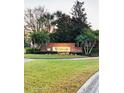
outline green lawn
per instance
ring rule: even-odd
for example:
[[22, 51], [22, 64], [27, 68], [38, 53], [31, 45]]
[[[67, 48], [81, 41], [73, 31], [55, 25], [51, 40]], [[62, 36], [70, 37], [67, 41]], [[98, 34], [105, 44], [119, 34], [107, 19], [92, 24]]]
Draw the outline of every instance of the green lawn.
[[25, 54], [24, 57], [27, 58], [38, 59], [42, 59], [40, 58], [45, 59], [53, 59], [62, 58], [60, 59], [65, 58], [82, 58], [86, 56], [74, 55], [64, 55], [60, 54], [62, 55], [58, 54]]
[[31, 62], [28, 62], [24, 64], [24, 75], [25, 93], [76, 93], [76, 92], [87, 79], [97, 71], [98, 71], [98, 59], [89, 59], [85, 60], [77, 60], [79, 61], [73, 60], [74, 61], [70, 60], [35, 60]]

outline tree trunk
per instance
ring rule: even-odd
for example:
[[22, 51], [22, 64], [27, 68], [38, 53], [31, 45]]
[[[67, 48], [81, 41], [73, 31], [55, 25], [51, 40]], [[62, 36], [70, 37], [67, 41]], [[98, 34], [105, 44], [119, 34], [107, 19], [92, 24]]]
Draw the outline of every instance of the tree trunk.
[[85, 42], [84, 46], [82, 46], [84, 50], [85, 55], [87, 55], [91, 54], [92, 50], [95, 45], [95, 41], [93, 44], [88, 43], [90, 44], [89, 46], [87, 42], [86, 44]]
[[84, 52], [86, 56], [87, 54], [86, 49], [84, 45]]
[[90, 49], [88, 54], [90, 54], [92, 50], [95, 45], [96, 44], [93, 44]]

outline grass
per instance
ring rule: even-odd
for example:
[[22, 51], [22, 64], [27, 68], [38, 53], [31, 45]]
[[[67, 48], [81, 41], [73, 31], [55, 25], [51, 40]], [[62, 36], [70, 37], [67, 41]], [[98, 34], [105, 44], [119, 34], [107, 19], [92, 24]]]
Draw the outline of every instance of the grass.
[[64, 55], [60, 54], [62, 55], [58, 54], [25, 54], [24, 57], [26, 58], [39, 59], [57, 59], [70, 58], [82, 58], [86, 56], [74, 55]]
[[97, 71], [98, 71], [98, 59], [88, 59], [86, 60], [51, 60], [35, 60], [31, 62], [28, 62], [24, 64], [24, 75], [25, 93], [76, 93], [76, 92], [88, 78], [92, 75]]

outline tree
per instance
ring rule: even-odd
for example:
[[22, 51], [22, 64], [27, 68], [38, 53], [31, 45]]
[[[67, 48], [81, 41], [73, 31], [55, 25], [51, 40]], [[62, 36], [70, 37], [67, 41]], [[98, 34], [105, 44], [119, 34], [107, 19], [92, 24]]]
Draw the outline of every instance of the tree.
[[33, 45], [33, 47], [40, 49], [42, 49], [46, 43], [47, 44], [50, 40], [49, 35], [49, 33], [45, 31], [39, 31], [35, 32], [31, 32], [30, 37], [32, 41]]
[[54, 15], [49, 13], [45, 13], [47, 14], [44, 14], [44, 18], [46, 19], [45, 23], [46, 29], [49, 33], [51, 31], [51, 27], [55, 25], [53, 23], [54, 19]]
[[29, 39], [28, 39], [24, 37], [24, 47], [30, 47], [30, 43]]
[[86, 15], [87, 15], [85, 11], [85, 8], [82, 6], [84, 6], [84, 2], [79, 1], [77, 0], [73, 6], [72, 11], [71, 15], [72, 13], [72, 27], [73, 31], [72, 34], [75, 39], [78, 35], [83, 34], [83, 33], [85, 30], [86, 29], [90, 28], [90, 24], [87, 22], [87, 18]]
[[[52, 24], [52, 20], [53, 22], [54, 16], [53, 15], [46, 11], [44, 7], [39, 7], [41, 6], [31, 9], [26, 9], [25, 12], [25, 17], [24, 15], [25, 20], [24, 18], [25, 23], [24, 28], [25, 28], [25, 32], [26, 36], [25, 34], [25, 39], [27, 39], [25, 43], [27, 42], [29, 37], [30, 37], [29, 34], [30, 36], [29, 32], [40, 32], [46, 30], [44, 31], [50, 32], [51, 30]], [[30, 41], [30, 45], [31, 44], [34, 42]], [[34, 37], [36, 33], [33, 33], [33, 35]]]
[[97, 42], [98, 40], [99, 42], [99, 36], [98, 32], [94, 31], [93, 31], [90, 29], [85, 29], [85, 30], [84, 34], [82, 34], [76, 37], [78, 38], [74, 39], [76, 40], [76, 42], [81, 44], [82, 48], [84, 51], [85, 55], [90, 55], [92, 51], [92, 50], [95, 46]]
[[[39, 5], [39, 7], [32, 9], [26, 9], [24, 14], [25, 28], [27, 30], [31, 29], [29, 30], [34, 31], [39, 31], [43, 29], [39, 29], [43, 27], [44, 23], [45, 20], [43, 18], [45, 17], [43, 17], [45, 13], [46, 15], [46, 9], [45, 11], [44, 7], [40, 7]], [[41, 20], [42, 18], [42, 21], [39, 21], [39, 18]]]
[[57, 43], [58, 42], [72, 42], [72, 40], [73, 36], [69, 34], [73, 33], [72, 32], [72, 28], [71, 23], [72, 25], [70, 16], [65, 14], [66, 13], [56, 12], [60, 15], [57, 15], [57, 20], [53, 21], [55, 22], [57, 27], [56, 31], [53, 36], [54, 36], [54, 37]]
[[54, 16], [45, 10], [44, 7], [35, 7], [37, 8], [30, 9], [26, 9], [25, 12], [25, 17], [24, 15], [25, 23], [25, 29], [29, 29], [33, 31], [40, 31], [45, 30], [49, 32], [50, 32], [52, 24], [52, 22], [54, 18]]
[[84, 4], [85, 3], [77, 0], [73, 6], [72, 11], [72, 13], [71, 13], [75, 19], [79, 19], [80, 20], [84, 23], [85, 23], [86, 25], [87, 21], [86, 19], [87, 19], [85, 11], [85, 8], [83, 6]]
[[55, 37], [51, 39], [53, 40], [53, 39], [57, 41], [55, 42], [75, 42], [75, 39], [78, 35], [83, 34], [84, 30], [85, 32], [86, 27], [87, 29], [91, 27], [90, 26], [87, 21], [86, 13], [85, 12], [85, 8], [83, 7], [84, 3], [85, 2], [76, 1], [74, 5], [73, 4], [72, 13], [71, 12], [72, 16], [71, 18], [70, 16], [66, 14], [61, 12], [62, 11], [58, 11], [55, 13], [56, 17], [55, 16], [56, 20], [55, 21], [57, 28], [56, 32], [50, 36], [52, 36]]

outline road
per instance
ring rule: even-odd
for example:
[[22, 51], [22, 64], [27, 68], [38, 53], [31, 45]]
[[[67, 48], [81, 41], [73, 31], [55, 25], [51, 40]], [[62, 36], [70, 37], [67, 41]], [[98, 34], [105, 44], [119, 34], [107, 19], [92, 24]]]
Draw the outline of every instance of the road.
[[99, 75], [98, 72], [95, 76], [94, 75], [92, 79], [92, 77], [79, 89], [77, 93], [99, 93]]

